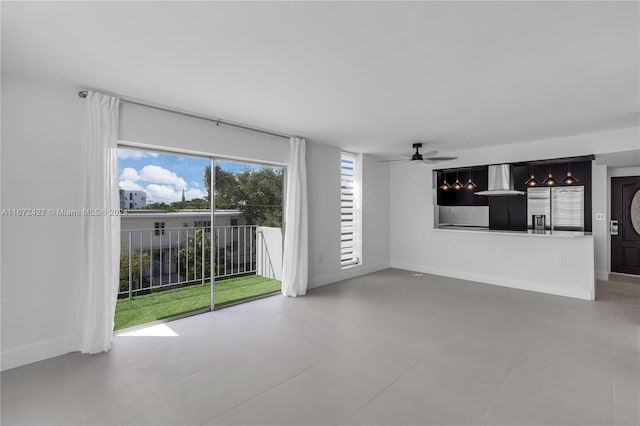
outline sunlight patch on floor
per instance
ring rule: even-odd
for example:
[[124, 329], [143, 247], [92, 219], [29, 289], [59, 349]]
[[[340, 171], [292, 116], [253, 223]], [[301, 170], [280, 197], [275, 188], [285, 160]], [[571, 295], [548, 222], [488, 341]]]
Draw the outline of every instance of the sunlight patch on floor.
[[174, 331], [166, 324], [159, 324], [153, 326], [142, 328], [119, 334], [119, 336], [130, 337], [178, 337], [178, 334]]

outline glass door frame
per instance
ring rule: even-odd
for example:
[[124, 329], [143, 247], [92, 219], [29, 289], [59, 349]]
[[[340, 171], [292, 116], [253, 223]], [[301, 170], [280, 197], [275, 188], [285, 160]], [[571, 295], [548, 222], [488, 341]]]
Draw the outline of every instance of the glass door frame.
[[[148, 323], [119, 330], [116, 333], [138, 327], [145, 327], [157, 323], [162, 323], [202, 313], [216, 310], [215, 301], [215, 255], [217, 248], [214, 235], [215, 223], [215, 168], [216, 162], [233, 162], [243, 164], [282, 168], [283, 172], [282, 199], [282, 241], [283, 247], [286, 230], [286, 194], [288, 169], [287, 164], [275, 162], [268, 162], [252, 159], [230, 156], [218, 155], [206, 152], [140, 143], [122, 140], [117, 140], [117, 148], [130, 149], [141, 151], [154, 152], [161, 154], [170, 155], [184, 156], [208, 160], [211, 168], [210, 184], [211, 192], [211, 199], [209, 205], [209, 210], [211, 227], [210, 250], [210, 308], [203, 308]], [[223, 305], [225, 308], [236, 304], [258, 299], [270, 294], [258, 296], [237, 302]]]

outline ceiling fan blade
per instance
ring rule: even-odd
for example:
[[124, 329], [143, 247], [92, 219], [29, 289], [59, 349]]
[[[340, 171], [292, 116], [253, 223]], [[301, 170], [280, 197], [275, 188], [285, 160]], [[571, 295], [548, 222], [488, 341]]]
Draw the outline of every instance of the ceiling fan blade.
[[457, 157], [432, 157], [428, 158], [425, 158], [425, 160], [436, 161], [434, 162], [445, 161], [449, 161], [454, 160], [459, 158]]
[[436, 150], [432, 150], [422, 154], [423, 158], [431, 157], [437, 155], [438, 151]]
[[408, 158], [404, 158], [406, 159], [400, 159], [382, 160], [377, 161], [379, 162], [403, 162], [412, 161]]

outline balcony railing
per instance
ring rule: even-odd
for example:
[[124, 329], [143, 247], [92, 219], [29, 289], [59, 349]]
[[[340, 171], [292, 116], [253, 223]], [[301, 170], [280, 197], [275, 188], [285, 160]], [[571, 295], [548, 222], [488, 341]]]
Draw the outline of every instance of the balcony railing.
[[257, 254], [263, 252], [256, 249], [258, 228], [255, 224], [241, 226], [215, 226], [212, 234], [210, 226], [148, 229], [129, 229], [121, 231], [120, 284], [118, 298], [125, 298], [167, 289], [209, 282], [212, 268], [215, 278], [228, 277], [256, 272]]

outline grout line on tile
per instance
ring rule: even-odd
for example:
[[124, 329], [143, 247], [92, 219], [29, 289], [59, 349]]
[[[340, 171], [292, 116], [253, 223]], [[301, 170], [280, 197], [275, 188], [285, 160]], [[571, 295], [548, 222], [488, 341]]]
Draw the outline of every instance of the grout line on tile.
[[[245, 404], [246, 404], [275, 389], [286, 384], [301, 375], [323, 363], [335, 357], [339, 354], [346, 351], [340, 350], [322, 359], [301, 371], [291, 376], [269, 388], [238, 404], [224, 411], [217, 415], [206, 420], [202, 425], [205, 425], [213, 420], [226, 414]], [[352, 346], [347, 349], [351, 350], [364, 345], [370, 341], [370, 339], [367, 339], [359, 344], [357, 344]], [[253, 353], [253, 350], [249, 351]]]
[[477, 421], [476, 425], [480, 425], [490, 410], [493, 406], [497, 397], [515, 368], [523, 361], [526, 356], [526, 352], [522, 352], [519, 358], [509, 370], [502, 381], [502, 382], [495, 392], [491, 400], [482, 416]]
[[357, 413], [365, 408], [375, 400], [382, 394], [408, 374], [409, 370], [410, 371], [427, 358], [432, 352], [427, 352], [414, 363], [403, 372], [394, 380], [363, 404], [348, 415], [347, 417], [350, 418]]

